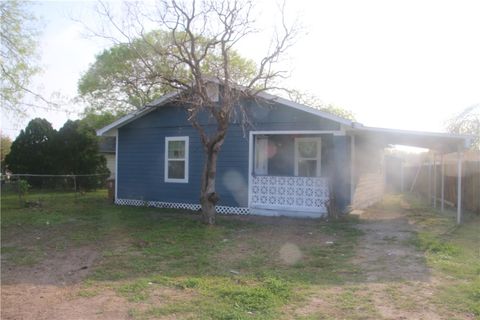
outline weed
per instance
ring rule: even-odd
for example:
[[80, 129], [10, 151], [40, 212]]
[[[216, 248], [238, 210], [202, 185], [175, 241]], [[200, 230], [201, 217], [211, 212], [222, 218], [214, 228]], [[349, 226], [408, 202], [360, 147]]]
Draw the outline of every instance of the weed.
[[124, 284], [117, 288], [117, 292], [121, 295], [126, 297], [129, 301], [136, 302], [146, 301], [149, 297], [149, 285], [148, 281], [144, 279], [140, 279], [126, 284]]
[[81, 297], [88, 298], [94, 297], [98, 295], [100, 293], [96, 290], [90, 289], [85, 289], [78, 291], [77, 295]]

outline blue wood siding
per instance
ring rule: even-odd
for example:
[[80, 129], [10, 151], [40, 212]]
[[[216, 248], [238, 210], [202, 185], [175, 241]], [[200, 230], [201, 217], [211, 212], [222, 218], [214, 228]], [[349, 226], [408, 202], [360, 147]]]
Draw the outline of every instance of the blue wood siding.
[[[199, 203], [201, 176], [204, 160], [202, 145], [197, 132], [188, 122], [186, 110], [180, 107], [164, 106], [118, 129], [118, 177], [118, 199], [135, 199], [170, 202], [191, 203], [195, 204]], [[238, 123], [232, 123], [220, 153], [217, 166], [217, 191], [220, 197], [219, 205], [244, 207], [248, 205], [248, 131], [244, 132]], [[252, 105], [248, 110], [254, 125], [250, 130], [339, 130], [338, 123], [287, 107], [278, 105], [263, 107]], [[164, 164], [165, 137], [189, 136], [189, 183], [164, 183]], [[347, 163], [344, 143], [340, 139], [338, 148], [333, 145], [338, 140], [326, 135], [322, 141], [322, 170], [331, 170], [329, 166], [337, 160], [341, 166]], [[342, 179], [340, 190], [349, 190]], [[208, 126], [208, 118], [204, 117], [202, 123]]]
[[253, 105], [248, 109], [250, 118], [253, 125], [252, 130], [340, 130], [340, 125], [336, 122], [313, 115], [309, 113], [281, 105], [280, 104], [263, 106]]

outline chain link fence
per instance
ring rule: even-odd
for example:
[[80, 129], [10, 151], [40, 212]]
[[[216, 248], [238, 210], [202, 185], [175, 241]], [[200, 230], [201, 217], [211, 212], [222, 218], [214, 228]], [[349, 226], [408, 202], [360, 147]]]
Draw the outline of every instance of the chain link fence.
[[106, 189], [107, 185], [108, 174], [94, 174], [62, 175], [32, 174], [8, 174], [1, 176], [1, 192], [2, 196], [9, 196], [16, 195], [28, 205], [28, 200], [35, 199], [35, 197], [46, 194], [52, 195], [59, 194], [73, 193], [75, 197], [80, 196], [84, 197], [95, 191]]

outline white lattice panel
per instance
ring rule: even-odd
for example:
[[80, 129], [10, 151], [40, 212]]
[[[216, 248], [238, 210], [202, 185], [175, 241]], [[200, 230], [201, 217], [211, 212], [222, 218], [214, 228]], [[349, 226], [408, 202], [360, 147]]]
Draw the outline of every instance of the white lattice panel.
[[322, 213], [327, 212], [327, 205], [329, 198], [328, 180], [326, 178], [308, 177], [292, 177], [270, 176], [254, 176], [252, 179], [252, 188], [251, 203], [252, 207], [272, 209], [301, 210], [316, 211]]
[[[200, 210], [201, 206], [199, 204], [177, 203], [166, 202], [154, 201], [150, 201], [131, 199], [117, 199], [114, 203], [118, 205], [141, 206], [150, 207], [167, 208], [182, 209], [193, 210], [195, 211]], [[216, 206], [217, 213], [224, 214], [250, 214], [249, 208], [243, 207], [220, 206]]]

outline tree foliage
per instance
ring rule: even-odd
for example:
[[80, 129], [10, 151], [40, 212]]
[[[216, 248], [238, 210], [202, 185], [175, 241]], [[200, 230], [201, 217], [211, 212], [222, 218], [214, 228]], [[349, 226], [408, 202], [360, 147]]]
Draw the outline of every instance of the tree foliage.
[[55, 134], [55, 131], [47, 120], [39, 118], [35, 118], [29, 122], [25, 129], [21, 130], [17, 138], [13, 141], [10, 152], [6, 157], [5, 161], [8, 169], [15, 173], [24, 173], [47, 174], [54, 173], [52, 145], [52, 140]]
[[120, 118], [123, 114], [108, 112], [110, 111], [96, 111], [90, 108], [86, 108], [85, 112], [83, 113], [83, 117], [81, 121], [84, 125], [88, 126], [96, 130], [102, 128]]
[[293, 90], [288, 90], [289, 96], [290, 99], [298, 103], [332, 114], [351, 121], [356, 121], [355, 115], [351, 111], [341, 107], [335, 105], [323, 103], [320, 98], [312, 94], [298, 90], [291, 89]]
[[33, 75], [39, 72], [36, 54], [38, 31], [38, 27], [34, 25], [36, 18], [28, 11], [28, 1], [10, 0], [0, 1], [0, 36], [1, 40], [0, 59], [1, 82], [0, 91], [0, 95], [2, 102], [2, 108], [12, 111], [21, 112], [25, 112], [25, 105], [21, 102], [26, 93], [33, 93], [29, 88], [30, 81]]
[[[35, 118], [27, 126], [19, 135], [12, 144], [11, 149], [5, 160], [7, 166], [13, 173], [28, 174], [52, 174], [59, 175], [98, 174], [103, 176], [81, 179], [84, 188], [96, 187], [101, 179], [109, 175], [105, 158], [98, 153], [98, 141], [93, 128], [80, 120], [72, 121], [68, 120], [59, 131], [54, 130], [49, 122], [45, 119]], [[35, 186], [41, 185], [45, 180], [34, 178], [29, 178], [29, 183]]]
[[461, 134], [468, 134], [473, 136], [471, 148], [476, 150], [480, 150], [480, 104], [477, 104], [466, 108], [460, 113], [454, 117], [450, 119], [447, 123], [447, 130], [452, 133]]
[[4, 160], [6, 155], [10, 152], [12, 141], [10, 137], [1, 133], [0, 134], [0, 160], [2, 161]]
[[11, 147], [12, 141], [9, 137], [1, 133], [0, 134], [0, 159], [1, 171], [3, 174], [4, 170], [4, 162], [6, 155], [8, 155], [10, 151]]
[[[140, 108], [171, 91], [173, 86], [164, 79], [175, 79], [185, 82], [192, 80], [185, 66], [176, 65], [176, 61], [167, 55], [157, 53], [172, 49], [174, 41], [172, 34], [165, 31], [152, 31], [146, 34], [140, 35], [127, 43], [119, 43], [97, 55], [95, 61], [81, 78], [78, 85], [79, 97], [88, 104], [88, 113], [100, 112], [102, 113], [123, 114]], [[233, 79], [238, 82], [254, 73], [255, 69], [255, 63], [240, 56], [237, 52], [232, 50], [229, 55], [232, 67], [231, 71]], [[214, 75], [213, 71], [218, 67], [220, 58], [216, 52], [209, 52], [202, 67], [204, 74]], [[208, 40], [198, 36], [199, 41], [207, 44]]]
[[55, 171], [60, 174], [82, 174], [105, 173], [105, 158], [98, 153], [98, 143], [95, 131], [92, 127], [86, 125], [80, 120], [73, 121], [68, 120], [56, 134], [53, 141], [56, 149], [60, 151], [56, 157], [55, 162], [56, 167]]
[[128, 112], [143, 107], [144, 105], [165, 94], [166, 92], [164, 85], [156, 79], [156, 73], [164, 72], [168, 65], [164, 59], [155, 54], [151, 48], [140, 40], [136, 40], [129, 44], [126, 43], [118, 44], [96, 56], [96, 60], [82, 77], [79, 82], [78, 88], [80, 96], [89, 104], [90, 109], [95, 111], [100, 110], [103, 112]]

